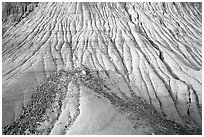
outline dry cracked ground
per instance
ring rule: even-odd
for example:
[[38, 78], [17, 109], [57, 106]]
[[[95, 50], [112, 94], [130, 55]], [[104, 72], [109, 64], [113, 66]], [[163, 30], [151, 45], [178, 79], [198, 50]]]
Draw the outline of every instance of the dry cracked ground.
[[102, 3], [61, 3], [3, 3], [2, 33], [2, 130], [3, 134], [86, 134], [201, 134], [202, 130], [202, 37], [202, 3]]

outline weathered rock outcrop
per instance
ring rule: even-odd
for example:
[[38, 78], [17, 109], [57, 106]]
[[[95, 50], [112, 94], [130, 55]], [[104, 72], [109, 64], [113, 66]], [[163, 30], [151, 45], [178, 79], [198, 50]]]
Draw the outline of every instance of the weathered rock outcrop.
[[[2, 103], [3, 126], [10, 124], [18, 118], [22, 112], [22, 106], [26, 107], [30, 99], [38, 84], [55, 71], [62, 69], [66, 71], [72, 71], [79, 67], [85, 66], [90, 70], [97, 73], [91, 74], [100, 79], [108, 90], [103, 94], [98, 93], [98, 84], [92, 84], [92, 81], [99, 82], [101, 81], [94, 80], [80, 84], [69, 85], [70, 87], [75, 86], [75, 90], [71, 89], [67, 90], [66, 94], [73, 92], [77, 94], [76, 99], [80, 100], [69, 103], [65, 103], [64, 108], [59, 116], [59, 121], [52, 127], [52, 131], [44, 133], [58, 134], [144, 134], [148, 128], [148, 133], [153, 133], [150, 126], [143, 131], [139, 125], [138, 128], [131, 128], [132, 125], [123, 114], [122, 108], [119, 113], [114, 110], [116, 107], [113, 102], [106, 98], [106, 93], [111, 94], [114, 98], [118, 98], [123, 105], [128, 100], [135, 100], [139, 97], [155, 108], [161, 115], [172, 121], [182, 124], [197, 126], [201, 128], [202, 124], [202, 46], [202, 12], [200, 3], [39, 3], [37, 8], [26, 18], [21, 19], [21, 21], [14, 26], [9, 28], [3, 36], [3, 44], [2, 48], [3, 60], [2, 69], [3, 76], [2, 80], [3, 84]], [[70, 112], [70, 118], [77, 108], [79, 112], [73, 122], [71, 127], [67, 126], [68, 121], [63, 121]], [[127, 103], [130, 108], [136, 110], [137, 103]], [[117, 125], [123, 125], [119, 122], [126, 123], [128, 128], [115, 126]], [[81, 104], [73, 107], [73, 102]], [[65, 124], [67, 129], [59, 128], [65, 126]], [[116, 105], [118, 101], [113, 99]], [[78, 124], [83, 122], [87, 124]], [[131, 111], [128, 113], [133, 115]], [[121, 128], [125, 130], [117, 130]]]
[[21, 21], [20, 20], [28, 16], [31, 11], [33, 11], [33, 9], [37, 6], [38, 2], [3, 2], [2, 5], [2, 16], [3, 28], [2, 28], [3, 30], [2, 34], [4, 34], [4, 33], [7, 29], [8, 28], [17, 23]]

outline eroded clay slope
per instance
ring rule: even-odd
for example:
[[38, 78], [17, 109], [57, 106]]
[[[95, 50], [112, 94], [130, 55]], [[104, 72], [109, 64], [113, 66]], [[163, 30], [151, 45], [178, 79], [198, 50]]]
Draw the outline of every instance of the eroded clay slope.
[[15, 27], [15, 24], [19, 23], [21, 20], [29, 15], [33, 9], [35, 9], [37, 5], [37, 2], [2, 2], [2, 24], [3, 22], [2, 29], [2, 34], [4, 34], [7, 30], [8, 29], [14, 25]]
[[[37, 85], [45, 78], [55, 71], [61, 69], [70, 71], [78, 67], [85, 66], [91, 70], [105, 71], [110, 71], [110, 73], [99, 73], [100, 78], [104, 80], [112, 92], [123, 99], [138, 96], [142, 97], [145, 101], [154, 106], [156, 110], [171, 120], [181, 123], [197, 125], [201, 127], [202, 89], [202, 50], [202, 31], [202, 14], [199, 3], [39, 3], [38, 8], [27, 18], [22, 19], [15, 27], [11, 27], [3, 36], [3, 45], [2, 49], [3, 59], [2, 70], [3, 76], [2, 80], [3, 84], [2, 103], [3, 126], [10, 124], [21, 115], [21, 108], [26, 105]], [[106, 110], [102, 110], [101, 114], [108, 112], [112, 106], [108, 107], [108, 102], [98, 99], [98, 106], [107, 106]], [[81, 134], [85, 133], [90, 134], [89, 130], [85, 131], [76, 131], [72, 127], [66, 134]], [[80, 93], [85, 94], [84, 92], [93, 92], [80, 87]], [[83, 110], [81, 116], [86, 114], [89, 108]], [[78, 119], [76, 123], [81, 121], [79, 113]], [[99, 131], [98, 134], [103, 134]]]
[[8, 125], [3, 128], [3, 134], [8, 135], [49, 135], [84, 135], [88, 134], [101, 135], [110, 135], [139, 134], [168, 134], [184, 135], [193, 134], [201, 134], [201, 129], [190, 125], [185, 125], [179, 124], [170, 120], [157, 111], [153, 106], [140, 97], [132, 93], [132, 96], [128, 96], [124, 93], [120, 91], [118, 92], [114, 90], [116, 85], [109, 81], [103, 80], [104, 76], [109, 79], [112, 77], [118, 78], [117, 83], [122, 86], [126, 86], [121, 79], [121, 76], [114, 72], [106, 71], [91, 71], [85, 67], [77, 68], [71, 71], [60, 70], [53, 73], [41, 83], [37, 86], [36, 91], [32, 94], [30, 102], [26, 106], [22, 108], [22, 112], [18, 118], [13, 123]]

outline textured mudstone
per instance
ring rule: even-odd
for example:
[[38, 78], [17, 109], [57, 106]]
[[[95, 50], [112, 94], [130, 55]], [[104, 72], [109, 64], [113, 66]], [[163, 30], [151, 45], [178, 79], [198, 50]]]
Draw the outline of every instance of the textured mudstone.
[[[36, 3], [11, 4], [3, 3], [3, 22], [14, 22], [9, 18], [14, 18], [15, 25], [9, 25], [3, 24], [6, 28], [2, 41], [2, 102], [3, 127], [13, 122], [20, 116], [22, 106], [26, 106], [30, 101], [31, 96], [36, 89], [36, 86], [52, 73], [62, 69], [66, 71], [74, 71], [72, 75], [66, 76], [76, 83], [77, 98], [84, 94], [82, 89], [88, 88], [86, 92], [94, 92], [93, 100], [98, 100], [94, 107], [100, 106], [111, 106], [106, 109], [101, 109], [101, 113], [105, 113], [109, 109], [115, 105], [120, 105], [119, 100], [135, 99], [139, 97], [157, 110], [161, 116], [182, 125], [197, 126], [201, 128], [202, 124], [202, 53], [202, 9], [201, 3], [130, 3], [38, 3], [36, 8]], [[81, 121], [85, 115], [81, 115], [79, 110], [74, 118], [72, 117], [70, 121], [58, 121], [57, 125], [67, 127], [62, 130], [53, 125], [55, 130], [45, 133], [58, 134], [93, 134], [106, 134], [102, 131], [97, 132], [93, 129], [85, 131], [82, 129], [76, 132], [72, 127], [78, 127], [74, 122]], [[151, 134], [153, 129], [149, 123], [150, 127], [140, 130], [136, 132], [131, 129], [129, 134]], [[120, 108], [121, 113], [112, 112], [118, 116], [114, 119], [121, 118], [123, 122], [130, 126], [131, 124], [124, 120], [124, 116], [119, 115], [123, 112]], [[70, 107], [65, 105], [66, 110], [61, 110], [63, 115], [60, 118], [69, 113]], [[31, 11], [25, 18], [21, 18], [27, 11]], [[113, 98], [111, 103], [107, 101], [103, 98]], [[73, 109], [80, 109], [79, 105], [74, 105]], [[87, 98], [87, 103], [91, 102], [87, 96], [80, 99]], [[104, 130], [111, 134], [108, 128]], [[105, 88], [107, 92], [100, 92]], [[121, 134], [116, 129], [116, 134]], [[84, 107], [90, 107], [85, 103]], [[82, 114], [84, 114], [84, 109], [82, 108]], [[101, 97], [97, 98], [99, 93]], [[92, 114], [92, 110], [88, 111]], [[95, 118], [96, 120], [100, 113]], [[125, 128], [123, 133], [126, 133]]]
[[37, 6], [38, 2], [2, 2], [2, 19], [3, 25], [2, 30], [3, 30], [2, 34], [4, 34], [7, 29], [8, 28], [12, 26], [12, 25], [17, 23], [21, 21], [24, 18], [28, 16], [33, 9]]

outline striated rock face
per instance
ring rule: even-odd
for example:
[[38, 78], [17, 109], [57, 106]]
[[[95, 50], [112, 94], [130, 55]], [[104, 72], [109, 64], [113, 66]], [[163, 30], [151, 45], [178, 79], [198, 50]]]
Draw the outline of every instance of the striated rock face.
[[[53, 97], [55, 101], [46, 101], [52, 104], [42, 109], [42, 115], [40, 119], [35, 120], [37, 126], [32, 126], [34, 130], [19, 130], [19, 134], [154, 134], [181, 134], [184, 130], [176, 129], [175, 126], [180, 127], [183, 125], [193, 126], [201, 128], [202, 124], [202, 28], [202, 7], [201, 3], [39, 3], [37, 8], [32, 11], [26, 18], [22, 18], [15, 26], [10, 26], [4, 34], [2, 41], [2, 83], [2, 124], [6, 129], [9, 134], [15, 134], [11, 126], [6, 126], [16, 121], [13, 127], [23, 121], [20, 117], [27, 106], [31, 112], [36, 110], [28, 106], [33, 99], [32, 95], [36, 91], [36, 87], [47, 77], [60, 69], [73, 74], [63, 76], [69, 81], [61, 85], [66, 86], [65, 90], [60, 88], [53, 93]], [[62, 99], [58, 93], [63, 91], [65, 95]], [[11, 16], [6, 12], [4, 20]], [[36, 117], [31, 114], [25, 117]], [[40, 106], [43, 106], [43, 102], [39, 101]], [[163, 131], [157, 131], [162, 127]]]
[[12, 26], [14, 24], [20, 22], [20, 20], [28, 16], [31, 11], [37, 6], [37, 2], [2, 2], [2, 15], [3, 29], [2, 27], [3, 33], [1, 34], [4, 34], [7, 29], [8, 28]]

